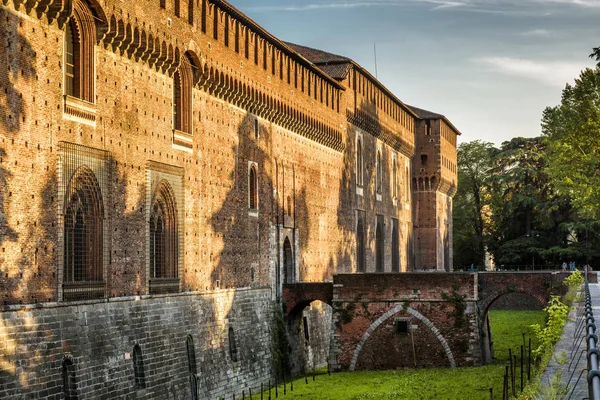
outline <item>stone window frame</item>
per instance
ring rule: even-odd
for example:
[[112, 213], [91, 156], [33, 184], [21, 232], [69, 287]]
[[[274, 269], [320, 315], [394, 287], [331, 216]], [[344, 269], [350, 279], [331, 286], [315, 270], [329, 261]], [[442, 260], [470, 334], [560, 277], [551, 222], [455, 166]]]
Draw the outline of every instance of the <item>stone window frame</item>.
[[[82, 0], [74, 0], [72, 6], [72, 12], [63, 30], [63, 118], [96, 127], [95, 82], [96, 76], [96, 43], [99, 37], [106, 28], [105, 15], [99, 15]], [[72, 54], [73, 60], [69, 61], [69, 54]], [[67, 52], [67, 48], [72, 48], [72, 53]]]
[[248, 161], [248, 210], [249, 216], [258, 217], [260, 204], [259, 188], [258, 179], [258, 163], [252, 161]]
[[172, 148], [185, 151], [189, 153], [193, 153], [193, 138], [194, 126], [193, 122], [194, 102], [194, 97], [193, 95], [194, 87], [197, 83], [200, 75], [199, 70], [200, 61], [197, 55], [189, 49], [181, 58], [180, 64], [173, 74], [172, 113], [172, 125], [173, 135]]
[[[183, 180], [184, 172], [183, 168], [150, 160], [146, 163], [146, 198], [145, 213], [146, 245], [146, 265], [145, 272], [146, 288], [147, 294], [154, 294], [180, 292], [181, 287], [181, 277], [184, 266], [184, 237], [183, 233], [185, 204], [183, 192]], [[151, 235], [150, 224], [153, 208], [160, 190], [168, 184], [171, 191], [169, 195], [173, 197], [170, 200], [175, 208], [176, 227], [173, 233], [175, 236], [173, 251], [177, 251], [173, 259], [176, 264], [175, 269], [171, 271], [173, 276], [161, 277], [157, 278], [152, 276], [151, 263]]]

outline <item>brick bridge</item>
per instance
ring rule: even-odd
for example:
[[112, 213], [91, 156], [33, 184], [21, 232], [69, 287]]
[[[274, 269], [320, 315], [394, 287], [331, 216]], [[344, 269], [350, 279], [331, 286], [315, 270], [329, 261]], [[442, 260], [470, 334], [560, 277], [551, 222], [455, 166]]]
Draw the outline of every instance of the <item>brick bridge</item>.
[[536, 272], [421, 273], [385, 274], [349, 274], [335, 275], [333, 283], [302, 283], [283, 286], [284, 311], [289, 320], [295, 319], [311, 301], [320, 300], [333, 307], [333, 340], [330, 353], [330, 365], [337, 370], [364, 370], [446, 366], [450, 367], [480, 365], [490, 361], [494, 354], [488, 320], [488, 309], [498, 298], [511, 293], [523, 293], [537, 300], [542, 309], [551, 295], [563, 295], [566, 289], [562, 282], [568, 274], [554, 271]]

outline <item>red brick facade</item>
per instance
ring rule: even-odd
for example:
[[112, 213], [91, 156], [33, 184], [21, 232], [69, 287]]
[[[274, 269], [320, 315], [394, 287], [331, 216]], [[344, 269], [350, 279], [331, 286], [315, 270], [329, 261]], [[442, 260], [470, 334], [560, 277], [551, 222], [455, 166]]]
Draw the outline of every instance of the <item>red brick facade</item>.
[[[451, 239], [451, 198], [456, 172], [444, 167], [443, 157], [455, 163], [456, 130], [438, 118], [435, 144], [419, 140], [419, 125], [423, 120], [356, 63], [342, 57], [342, 72], [317, 67], [305, 59], [299, 47], [278, 40], [224, 1], [182, 2], [176, 10], [173, 3], [145, 0], [134, 3], [52, 0], [41, 2], [4, 1], [0, 13], [0, 27], [6, 53], [0, 57], [0, 100], [3, 104], [0, 125], [0, 282], [4, 304], [68, 300], [68, 292], [79, 290], [66, 265], [74, 247], [86, 253], [99, 244], [100, 273], [82, 280], [95, 282], [96, 296], [122, 296], [164, 291], [201, 291], [217, 287], [279, 286], [287, 276], [294, 281], [321, 281], [331, 279], [334, 272], [357, 272], [357, 220], [360, 213], [364, 230], [364, 271], [406, 271], [451, 263], [451, 253], [431, 252], [434, 241], [419, 234], [413, 243], [413, 212], [417, 221], [441, 220], [437, 235]], [[97, 229], [85, 237], [86, 242], [69, 243], [69, 203], [64, 194], [73, 187], [74, 171], [85, 167], [97, 178]], [[174, 269], [169, 275], [156, 269], [151, 253], [157, 236], [150, 224], [160, 184], [169, 188], [174, 206], [170, 230], [160, 225], [170, 241], [168, 253]], [[409, 181], [420, 174], [414, 165], [415, 144], [436, 162], [430, 176], [438, 176], [437, 196], [416, 211], [413, 206], [422, 194]], [[67, 26], [72, 30], [73, 59], [65, 55]], [[361, 144], [362, 164], [357, 166], [357, 147]], [[69, 80], [71, 64], [75, 74], [74, 83]]]

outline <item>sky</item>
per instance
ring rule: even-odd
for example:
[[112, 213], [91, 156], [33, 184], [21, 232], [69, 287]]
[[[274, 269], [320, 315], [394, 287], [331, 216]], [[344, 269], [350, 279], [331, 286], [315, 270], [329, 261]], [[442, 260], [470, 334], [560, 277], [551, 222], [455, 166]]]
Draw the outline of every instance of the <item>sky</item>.
[[594, 47], [600, 46], [600, 0], [282, 0], [229, 0], [232, 4], [281, 40], [316, 48], [351, 58], [375, 75], [374, 43], [376, 48], [378, 79], [405, 103], [443, 114], [462, 132], [458, 143], [476, 140], [488, 141], [498, 145], [516, 136], [531, 137], [540, 135], [542, 111], [547, 107], [558, 105], [566, 83], [572, 84], [582, 69], [594, 66], [595, 62], [588, 57]]

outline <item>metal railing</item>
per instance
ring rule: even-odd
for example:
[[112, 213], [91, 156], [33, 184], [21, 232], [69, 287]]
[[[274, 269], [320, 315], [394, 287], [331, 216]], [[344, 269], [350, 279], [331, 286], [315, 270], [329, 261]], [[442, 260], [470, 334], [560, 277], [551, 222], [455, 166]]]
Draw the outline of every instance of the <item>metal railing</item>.
[[600, 371], [599, 367], [600, 351], [597, 347], [598, 343], [598, 337], [595, 332], [596, 330], [593, 313], [591, 296], [588, 281], [588, 272], [586, 268], [585, 275], [585, 308], [586, 330], [587, 334], [586, 338], [587, 346], [588, 374], [587, 378], [588, 384], [588, 393], [589, 399], [600, 400]]

